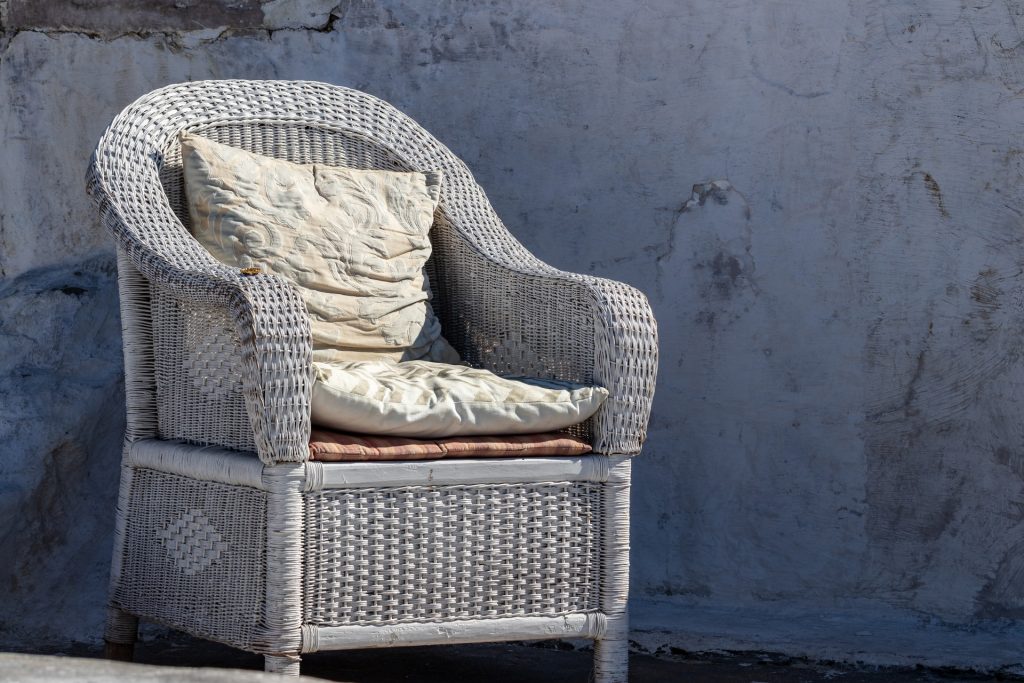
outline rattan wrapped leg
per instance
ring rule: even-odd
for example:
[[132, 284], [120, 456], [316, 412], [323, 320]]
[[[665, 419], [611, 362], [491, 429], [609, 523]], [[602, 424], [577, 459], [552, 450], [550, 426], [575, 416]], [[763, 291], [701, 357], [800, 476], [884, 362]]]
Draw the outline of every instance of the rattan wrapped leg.
[[626, 683], [628, 679], [628, 662], [629, 644], [627, 630], [626, 618], [622, 617], [614, 623], [609, 623], [604, 637], [595, 641], [593, 679], [597, 683]]
[[265, 655], [265, 671], [269, 673], [273, 673], [290, 676], [300, 676], [300, 656], [284, 655], [280, 656], [270, 655]]
[[630, 496], [631, 462], [629, 458], [611, 458], [609, 477], [605, 490], [602, 549], [605, 570], [602, 579], [601, 609], [606, 618], [605, 632], [595, 643], [594, 676], [595, 683], [625, 683], [628, 678], [628, 615], [629, 565], [629, 502]]
[[112, 660], [129, 661], [133, 660], [134, 646], [137, 636], [138, 618], [115, 607], [109, 607], [104, 637], [105, 645], [105, 657]]

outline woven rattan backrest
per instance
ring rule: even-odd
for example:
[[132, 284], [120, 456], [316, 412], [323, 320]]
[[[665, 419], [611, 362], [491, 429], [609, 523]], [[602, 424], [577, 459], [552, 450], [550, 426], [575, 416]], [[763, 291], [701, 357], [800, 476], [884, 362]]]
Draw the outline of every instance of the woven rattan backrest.
[[168, 217], [181, 211], [180, 180], [176, 180], [176, 139], [180, 130], [189, 129], [242, 148], [281, 158], [333, 161], [370, 162], [391, 169], [394, 162], [409, 170], [437, 170], [443, 173], [440, 214], [445, 223], [456, 227], [469, 246], [500, 261], [541, 273], [553, 270], [536, 259], [509, 234], [465, 165], [444, 146], [409, 117], [376, 97], [350, 89], [315, 82], [240, 81], [203, 81], [169, 86], [141, 97], [114, 120], [99, 143], [88, 181], [103, 210], [111, 213], [106, 222], [131, 260], [142, 267], [143, 272], [166, 265], [187, 270], [219, 268], [210, 255], [176, 223], [173, 230]]

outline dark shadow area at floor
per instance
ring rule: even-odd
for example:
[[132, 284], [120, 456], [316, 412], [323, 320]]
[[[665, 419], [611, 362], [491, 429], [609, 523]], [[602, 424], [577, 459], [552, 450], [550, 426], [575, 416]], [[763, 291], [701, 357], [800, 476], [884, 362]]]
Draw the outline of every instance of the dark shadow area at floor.
[[[527, 681], [534, 683], [585, 683], [590, 675], [591, 651], [574, 649], [566, 643], [462, 645], [328, 652], [303, 656], [302, 675], [349, 683], [452, 683], [507, 683]], [[702, 683], [942, 683], [953, 681], [976, 683], [1024, 679], [1018, 677], [990, 676], [958, 671], [864, 667], [817, 663], [776, 655], [744, 653], [693, 654], [677, 652], [662, 656], [633, 653], [630, 659], [630, 681], [641, 683], [669, 682]], [[262, 670], [263, 658], [225, 646], [177, 634], [147, 639], [137, 644], [135, 662], [169, 666], [220, 667]], [[80, 656], [100, 657], [99, 651], [89, 649], [68, 653]]]

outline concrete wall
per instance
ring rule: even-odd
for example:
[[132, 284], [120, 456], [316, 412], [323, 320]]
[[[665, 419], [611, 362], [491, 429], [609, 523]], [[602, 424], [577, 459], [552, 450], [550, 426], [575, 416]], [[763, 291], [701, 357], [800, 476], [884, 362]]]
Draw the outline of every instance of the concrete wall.
[[[7, 0], [0, 47], [0, 495], [0, 639], [18, 645], [98, 638], [123, 415], [113, 255], [81, 188], [87, 157], [107, 121], [134, 98], [165, 83], [202, 78], [305, 78], [353, 86], [388, 99], [422, 123], [468, 162], [510, 228], [537, 254], [556, 265], [628, 281], [649, 294], [662, 328], [662, 366], [649, 444], [634, 468], [634, 621], [649, 645], [762, 647], [819, 656], [995, 667], [1020, 662], [1024, 608], [1024, 316], [1024, 97], [1024, 7], [1013, 0], [814, 0], [653, 0], [643, 3], [524, 0], [423, 3], [398, 0], [213, 2], [196, 16], [189, 4], [151, 1], [134, 13], [125, 2], [106, 12], [87, 3]], [[893, 646], [895, 632], [911, 633], [909, 644]]]

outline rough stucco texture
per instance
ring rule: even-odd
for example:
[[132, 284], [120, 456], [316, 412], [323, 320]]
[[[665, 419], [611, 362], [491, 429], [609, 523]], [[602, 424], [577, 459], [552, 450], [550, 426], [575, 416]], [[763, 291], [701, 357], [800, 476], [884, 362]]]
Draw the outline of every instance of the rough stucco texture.
[[625, 280], [648, 293], [662, 329], [662, 365], [649, 442], [634, 471], [633, 595], [665, 597], [684, 605], [897, 611], [958, 623], [1024, 616], [1024, 316], [1024, 159], [1020, 123], [1024, 118], [1024, 9], [1009, 0], [964, 3], [954, 0], [767, 2], [756, 0], [613, 2], [344, 2], [321, 30], [145, 34], [103, 39], [70, 32], [9, 31], [0, 43], [0, 398], [0, 541], [0, 624], [8, 641], [97, 639], [100, 628], [123, 407], [112, 251], [84, 195], [82, 179], [89, 153], [106, 123], [137, 96], [166, 83], [201, 78], [303, 78], [353, 86], [381, 96], [412, 115], [465, 159], [512, 230], [537, 254], [558, 266]]

